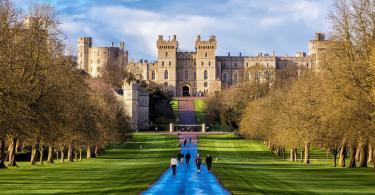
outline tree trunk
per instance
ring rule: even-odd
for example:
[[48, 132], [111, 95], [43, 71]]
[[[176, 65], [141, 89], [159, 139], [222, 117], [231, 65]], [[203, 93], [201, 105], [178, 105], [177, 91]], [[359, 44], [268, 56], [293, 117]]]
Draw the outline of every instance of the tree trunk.
[[14, 136], [10, 136], [9, 139], [9, 148], [8, 152], [9, 150], [8, 161], [8, 166], [17, 166], [15, 157], [16, 155], [16, 146], [17, 138]]
[[95, 148], [95, 158], [98, 158], [99, 156], [100, 148], [101, 147], [97, 146]]
[[69, 162], [73, 162], [73, 148], [70, 144], [68, 147], [68, 160]]
[[303, 155], [304, 151], [301, 147], [300, 152], [300, 161], [303, 162]]
[[360, 148], [362, 144], [361, 142], [356, 149], [356, 154], [355, 158], [357, 162], [359, 162], [360, 156]]
[[86, 154], [86, 158], [89, 159], [90, 159], [92, 155], [91, 154], [91, 146], [87, 146], [86, 149], [87, 150]]
[[294, 155], [293, 153], [294, 158], [294, 162], [297, 162], [297, 157], [298, 159], [297, 154], [297, 149], [293, 149], [293, 151]]
[[51, 145], [50, 144], [48, 151], [48, 157], [47, 162], [50, 163], [54, 163], [53, 155], [54, 151], [54, 147]]
[[346, 161], [345, 163], [347, 154], [347, 148], [346, 143], [343, 142], [340, 149], [339, 156], [339, 166], [341, 167], [345, 167], [346, 165]]
[[37, 145], [38, 144], [34, 143], [32, 144], [31, 157], [30, 161], [31, 165], [35, 165], [36, 164], [37, 152]]
[[57, 150], [55, 151], [56, 155], [56, 160], [59, 160], [59, 151]]
[[43, 165], [43, 160], [44, 154], [43, 156], [44, 151], [44, 147], [41, 143], [39, 146], [39, 156], [40, 154], [39, 159], [39, 163]]
[[83, 160], [82, 159], [82, 146], [79, 146], [79, 161]]
[[334, 149], [330, 149], [330, 151], [333, 157], [333, 167], [336, 167], [337, 165], [337, 159], [338, 149], [336, 148], [332, 148]]
[[368, 150], [368, 144], [366, 143], [364, 143], [360, 145], [360, 153], [359, 157], [360, 155], [359, 162], [359, 167], [367, 167]]
[[294, 159], [294, 149], [290, 149], [290, 156], [289, 161], [293, 161]]
[[0, 168], [6, 168], [5, 163], [5, 158], [6, 160], [5, 153], [5, 140], [2, 138], [0, 138]]
[[61, 156], [60, 154], [61, 162], [62, 163], [64, 163], [64, 157], [65, 159], [64, 152], [64, 147], [61, 147], [60, 150]]
[[15, 151], [16, 153], [20, 151], [18, 150], [19, 148], [19, 138], [18, 140], [17, 138]]
[[351, 144], [349, 148], [350, 155], [349, 168], [355, 168], [356, 166], [356, 153], [357, 149], [355, 144]]
[[373, 151], [374, 153], [373, 149], [372, 144], [369, 144], [368, 149], [368, 161], [366, 162], [371, 163], [373, 162]]
[[78, 149], [75, 148], [74, 151], [74, 157], [75, 161], [78, 161]]
[[310, 143], [306, 143], [305, 145], [304, 154], [305, 152], [304, 157], [304, 162], [305, 164], [309, 164], [310, 162]]

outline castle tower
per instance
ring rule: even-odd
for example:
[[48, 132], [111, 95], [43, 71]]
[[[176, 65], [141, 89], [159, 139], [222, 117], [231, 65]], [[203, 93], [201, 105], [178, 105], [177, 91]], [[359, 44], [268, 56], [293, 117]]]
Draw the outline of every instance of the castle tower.
[[81, 69], [86, 70], [84, 71], [89, 72], [88, 68], [89, 66], [89, 50], [92, 46], [92, 38], [90, 37], [83, 37], [78, 39], [78, 49], [77, 58], [78, 68]]
[[123, 93], [124, 101], [126, 112], [130, 119], [131, 124], [131, 129], [136, 130], [138, 129], [138, 110], [139, 86], [137, 83], [131, 82], [129, 83], [125, 81], [124, 82], [122, 89], [123, 87]]
[[202, 41], [200, 35], [198, 35], [195, 43], [196, 55], [197, 85], [197, 93], [201, 92], [207, 95], [214, 93], [218, 87], [216, 80], [216, 52], [217, 44], [215, 36], [210, 36], [209, 40], [205, 41]]
[[175, 35], [174, 34], [171, 41], [170, 37], [168, 40], [164, 40], [162, 35], [159, 35], [159, 37], [157, 41], [158, 57], [158, 64], [157, 81], [156, 81], [158, 85], [163, 86], [163, 89], [167, 91], [172, 93], [173, 96], [176, 96], [176, 83], [177, 77], [176, 79], [177, 56], [178, 43]]

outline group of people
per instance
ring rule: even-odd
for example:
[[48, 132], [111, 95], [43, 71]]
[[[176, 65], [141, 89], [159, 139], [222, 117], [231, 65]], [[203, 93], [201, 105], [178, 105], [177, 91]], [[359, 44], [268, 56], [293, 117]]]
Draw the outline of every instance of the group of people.
[[[171, 163], [172, 171], [174, 176], [176, 175], [177, 167], [178, 164], [182, 165], [183, 163], [184, 165], [184, 159], [185, 161], [187, 166], [189, 166], [191, 157], [191, 154], [188, 152], [185, 154], [179, 152], [177, 155], [178, 156], [173, 156], [171, 159]], [[195, 162], [198, 172], [201, 170], [202, 158], [198, 152], [195, 157]], [[205, 159], [205, 161], [207, 166], [208, 172], [211, 172], [212, 162], [212, 158], [208, 153]]]

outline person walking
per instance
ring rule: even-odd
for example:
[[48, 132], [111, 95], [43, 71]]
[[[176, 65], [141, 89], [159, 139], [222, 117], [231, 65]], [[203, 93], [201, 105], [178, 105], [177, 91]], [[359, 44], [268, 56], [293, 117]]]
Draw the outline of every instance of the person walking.
[[177, 159], [179, 163], [181, 159], [181, 153], [180, 151], [177, 155]]
[[212, 160], [212, 158], [208, 153], [205, 160], [208, 170], [208, 172], [211, 172]]
[[199, 154], [200, 153], [198, 153], [195, 158], [196, 168], [197, 166], [198, 172], [200, 172], [201, 162], [202, 164], [202, 159]]
[[189, 166], [189, 164], [191, 157], [190, 153], [188, 151], [186, 155], [185, 156], [187, 166], [188, 164]]
[[184, 147], [186, 147], [187, 141], [185, 137], [184, 142]]
[[177, 175], [176, 174], [176, 170], [177, 164], [178, 163], [176, 157], [177, 156], [173, 156], [171, 159], [171, 160], [170, 164], [172, 168], [173, 176]]
[[190, 145], [192, 142], [192, 138], [190, 136], [189, 141]]
[[184, 155], [185, 154], [181, 153], [180, 163], [183, 164], [184, 160]]

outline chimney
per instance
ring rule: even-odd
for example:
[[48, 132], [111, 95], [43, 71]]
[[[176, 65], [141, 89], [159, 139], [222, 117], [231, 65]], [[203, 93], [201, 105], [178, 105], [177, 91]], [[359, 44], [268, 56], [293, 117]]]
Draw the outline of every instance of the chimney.
[[112, 42], [111, 46], [114, 47], [114, 42]]
[[216, 40], [216, 36], [212, 35], [210, 36], [210, 40], [215, 41]]
[[241, 51], [239, 54], [240, 58], [242, 55]]
[[197, 41], [200, 41], [201, 40], [201, 36], [199, 34], [197, 37]]
[[173, 35], [173, 40], [176, 40], [176, 35]]
[[230, 56], [230, 52], [228, 52], [228, 58]]

